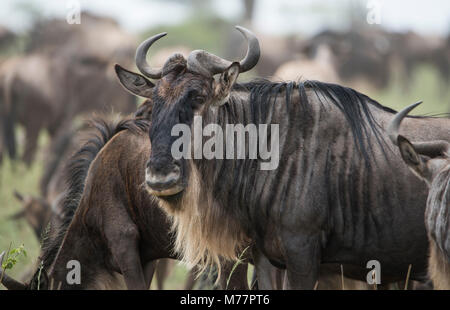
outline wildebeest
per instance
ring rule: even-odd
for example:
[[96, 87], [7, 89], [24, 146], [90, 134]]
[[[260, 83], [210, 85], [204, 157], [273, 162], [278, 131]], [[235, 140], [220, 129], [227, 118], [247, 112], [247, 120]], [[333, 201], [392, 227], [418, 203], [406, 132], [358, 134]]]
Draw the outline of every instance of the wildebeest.
[[[45, 151], [45, 156], [43, 172], [39, 183], [40, 191], [39, 195], [32, 195], [15, 191], [14, 195], [22, 204], [21, 209], [10, 217], [16, 220], [24, 218], [33, 229], [39, 241], [44, 234], [51, 218], [54, 221], [58, 219], [60, 215], [62, 206], [61, 201], [67, 188], [66, 180], [68, 172], [67, 165], [71, 157], [86, 141], [93, 130], [86, 122], [80, 125], [70, 124], [71, 127], [60, 132], [50, 143], [49, 147]], [[110, 118], [108, 115], [103, 118]]]
[[299, 44], [299, 49], [307, 55], [311, 56], [315, 54], [318, 48], [322, 45], [328, 46], [333, 54], [334, 66], [341, 81], [352, 84], [359, 84], [363, 80], [368, 82], [368, 84], [375, 88], [384, 88], [388, 85], [391, 74], [391, 50], [390, 41], [382, 31], [365, 29], [366, 30], [353, 30], [342, 32], [327, 30], [323, 31], [304, 41]]
[[334, 69], [333, 56], [327, 45], [319, 46], [316, 54], [311, 60], [304, 57], [287, 62], [280, 66], [274, 74], [274, 80], [280, 79], [283, 80], [296, 80], [303, 78], [325, 81], [332, 83], [337, 83], [339, 80], [336, 70]]
[[25, 130], [25, 149], [23, 155], [24, 161], [29, 164], [33, 160], [38, 136], [42, 129], [46, 129], [52, 138], [56, 136], [62, 125], [71, 122], [75, 116], [95, 111], [107, 112], [112, 111], [128, 113], [135, 110], [134, 98], [117, 86], [114, 72], [111, 64], [120, 61], [128, 61], [134, 40], [114, 23], [109, 20], [89, 15], [83, 16], [85, 19], [82, 25], [68, 25], [65, 20], [53, 20], [39, 27], [44, 30], [35, 34], [37, 38], [28, 54], [6, 60], [0, 67], [0, 119], [2, 126], [3, 140], [11, 158], [16, 158], [16, 147], [14, 127], [18, 124], [23, 125]]
[[[67, 173], [67, 167], [66, 163], [70, 160], [72, 154], [82, 145], [92, 132], [89, 126], [84, 123], [82, 125], [65, 131], [51, 142], [50, 148], [46, 151], [47, 155], [43, 175], [40, 182], [41, 188], [41, 197], [30, 195], [23, 195], [16, 192], [14, 196], [22, 202], [21, 210], [20, 210], [10, 217], [15, 220], [25, 219], [32, 228], [38, 240], [48, 238], [51, 226], [60, 227], [64, 212], [64, 206], [61, 202], [66, 190], [65, 178]], [[158, 289], [162, 289], [172, 266], [167, 258], [158, 261], [155, 272], [155, 275]], [[141, 104], [134, 117], [143, 118], [148, 118], [148, 114], [151, 113], [151, 106], [147, 100]], [[28, 280], [31, 275], [25, 274], [24, 277]]]
[[[173, 251], [169, 220], [162, 210], [158, 207], [154, 197], [150, 196], [142, 185], [145, 179], [143, 169], [150, 150], [150, 144], [147, 137], [148, 121], [141, 119], [122, 120], [116, 124], [97, 122], [93, 123], [100, 132], [91, 138], [74, 156], [69, 165], [69, 189], [63, 199], [61, 226], [52, 227], [48, 240], [44, 243], [41, 257], [42, 265], [28, 284], [23, 284], [4, 274], [3, 283], [6, 287], [20, 289], [30, 288], [35, 289], [39, 280], [41, 289], [53, 288], [68, 289], [84, 289], [117, 287], [117, 273], [122, 273], [128, 289], [148, 289], [154, 270], [154, 260], [162, 258], [177, 258], [177, 254]], [[67, 262], [77, 260], [81, 267], [81, 283], [71, 285], [66, 282]], [[229, 288], [246, 288], [246, 268], [239, 267], [232, 277]]]
[[[392, 121], [389, 132], [393, 143], [398, 145], [402, 158], [409, 167], [417, 176], [425, 181], [430, 189], [425, 214], [425, 223], [430, 241], [430, 254], [428, 266], [429, 274], [433, 282], [434, 289], [450, 289], [450, 143], [444, 140], [438, 141], [415, 142], [411, 143], [408, 139], [398, 133], [401, 122], [406, 115], [420, 103], [417, 103], [407, 107], [397, 114]], [[405, 131], [405, 134], [410, 135], [409, 131]]]
[[1, 50], [12, 43], [16, 38], [16, 35], [11, 31], [5, 27], [0, 25], [0, 50]]
[[55, 18], [39, 20], [33, 26], [29, 34], [29, 39], [25, 48], [27, 53], [44, 53], [56, 51], [62, 54], [73, 54], [81, 51], [87, 54], [98, 56], [102, 56], [113, 61], [117, 61], [134, 55], [135, 47], [135, 39], [134, 35], [123, 30], [120, 26], [117, 21], [110, 17], [97, 15], [83, 10], [80, 15], [80, 24], [69, 24], [65, 18]]
[[[313, 81], [276, 83], [260, 80], [244, 83], [235, 83], [240, 72], [248, 71], [257, 64], [260, 52], [257, 38], [248, 30], [238, 28], [248, 40], [248, 49], [244, 60], [232, 63], [202, 50], [193, 51], [187, 59], [177, 54], [170, 57], [162, 68], [151, 68], [144, 58], [151, 45], [166, 34], [155, 35], [141, 43], [136, 52], [136, 65], [145, 76], [123, 70], [119, 74], [122, 84], [134, 93], [154, 100], [149, 135], [152, 147], [146, 167], [146, 188], [150, 194], [157, 196], [163, 209], [172, 216], [176, 227], [176, 250], [192, 265], [217, 263], [221, 258], [234, 260], [247, 244], [256, 245], [253, 257], [257, 271], [260, 259], [268, 260], [277, 267], [287, 269], [288, 288], [312, 289], [316, 283], [321, 263], [342, 263], [347, 276], [362, 279], [366, 277], [368, 260], [378, 260], [381, 265], [381, 280], [385, 283], [404, 280], [411, 264], [411, 280], [425, 276], [428, 243], [424, 223], [424, 213], [427, 194], [426, 186], [409, 171], [397, 155], [384, 130], [394, 112], [355, 90], [337, 85]], [[185, 125], [194, 131], [194, 115], [201, 116], [203, 129], [211, 123], [223, 129], [228, 124], [256, 125], [275, 124], [279, 126], [279, 166], [274, 170], [259, 170], [264, 159], [235, 159], [174, 159], [171, 153], [173, 142], [179, 138], [170, 134], [175, 125]], [[449, 139], [450, 119], [406, 118], [404, 127], [418, 139]], [[242, 145], [247, 155], [250, 142], [246, 138]], [[215, 141], [225, 141], [223, 135]], [[148, 78], [158, 80], [154, 85]]]

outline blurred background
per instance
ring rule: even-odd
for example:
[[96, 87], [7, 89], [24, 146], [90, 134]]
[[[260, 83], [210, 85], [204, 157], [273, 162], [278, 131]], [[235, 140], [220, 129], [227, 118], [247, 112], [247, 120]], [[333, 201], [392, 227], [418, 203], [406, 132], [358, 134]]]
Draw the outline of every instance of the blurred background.
[[[186, 55], [193, 49], [204, 49], [231, 60], [239, 59], [245, 54], [245, 43], [233, 26], [239, 24], [255, 32], [261, 43], [262, 56], [255, 69], [241, 77], [242, 81], [258, 76], [276, 81], [285, 80], [314, 79], [352, 87], [387, 106], [398, 109], [419, 100], [425, 101], [415, 113], [430, 115], [444, 115], [450, 111], [450, 2], [446, 0], [413, 1], [349, 0], [332, 1], [292, 0], [130, 0], [126, 1], [76, 0], [1, 0], [0, 9], [0, 251], [23, 244], [28, 253], [11, 271], [12, 275], [24, 278], [38, 256], [45, 212], [58, 198], [60, 183], [57, 172], [75, 142], [67, 140], [92, 113], [130, 113], [136, 110], [136, 99], [124, 91], [116, 80], [112, 64], [117, 63], [134, 71], [134, 54], [136, 46], [147, 36], [166, 31], [169, 35], [153, 46], [148, 59], [152, 65], [161, 65], [174, 51]], [[183, 266], [171, 267], [165, 288], [183, 289], [187, 273]], [[34, 220], [26, 216], [23, 208], [34, 204]]]

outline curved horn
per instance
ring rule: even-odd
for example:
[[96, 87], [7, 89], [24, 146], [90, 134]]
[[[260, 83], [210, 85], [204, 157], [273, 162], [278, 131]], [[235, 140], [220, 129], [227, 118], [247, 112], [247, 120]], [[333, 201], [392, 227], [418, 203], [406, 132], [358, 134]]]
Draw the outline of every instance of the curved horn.
[[[428, 156], [433, 157], [440, 156], [444, 154], [450, 155], [450, 143], [441, 139], [436, 141], [424, 142], [417, 142], [411, 143], [414, 147], [417, 153]], [[394, 118], [391, 122], [387, 130], [387, 132], [392, 143], [398, 146], [398, 133], [401, 123], [403, 119], [409, 112], [422, 103], [422, 100], [409, 106], [405, 108], [396, 114]]]
[[157, 79], [161, 78], [162, 68], [151, 68], [151, 67], [146, 60], [146, 56], [149, 49], [154, 42], [167, 35], [167, 33], [165, 32], [153, 36], [147, 39], [139, 45], [136, 51], [135, 59], [136, 65], [140, 72], [146, 76], [153, 79]]
[[243, 60], [240, 61], [240, 73], [245, 72], [251, 70], [257, 64], [260, 57], [260, 47], [259, 42], [255, 35], [252, 32], [245, 28], [240, 26], [236, 26], [236, 29], [242, 33], [245, 37], [248, 43], [247, 53]]
[[402, 121], [405, 116], [416, 107], [422, 103], [422, 101], [418, 102], [408, 106], [396, 114], [394, 118], [391, 122], [387, 130], [388, 135], [391, 141], [394, 145], [398, 145], [397, 142], [399, 128]]
[[26, 285], [8, 276], [4, 270], [3, 271], [2, 265], [3, 259], [5, 252], [3, 251], [0, 255], [0, 283], [4, 285], [8, 290], [24, 290], [26, 289]]
[[[233, 63], [203, 50], [195, 50], [190, 53], [187, 62], [188, 69], [195, 72], [208, 76], [212, 76], [216, 74], [221, 73], [227, 69], [231, 64]], [[240, 73], [248, 71], [256, 65], [260, 56], [260, 47], [259, 42], [255, 35], [252, 32], [245, 28], [240, 26], [236, 26], [236, 29], [241, 32], [247, 41], [247, 53], [243, 60], [240, 61]]]

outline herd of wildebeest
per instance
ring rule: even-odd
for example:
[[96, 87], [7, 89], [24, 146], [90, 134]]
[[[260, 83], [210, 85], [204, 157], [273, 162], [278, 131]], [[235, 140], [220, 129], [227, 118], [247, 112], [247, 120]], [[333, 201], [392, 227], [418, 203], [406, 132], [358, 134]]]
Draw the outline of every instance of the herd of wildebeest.
[[[35, 156], [38, 136], [42, 129], [48, 130], [50, 140], [40, 184], [41, 198], [16, 192], [15, 196], [23, 202], [23, 209], [10, 219], [25, 218], [42, 241], [42, 249], [33, 271], [21, 282], [0, 268], [0, 281], [7, 289], [100, 289], [125, 287], [129, 289], [148, 289], [155, 272], [161, 289], [169, 264], [167, 259], [181, 260], [192, 268], [187, 288], [191, 288], [196, 274], [210, 274], [220, 289], [260, 289], [373, 288], [366, 283], [368, 261], [378, 261], [381, 269], [377, 288], [386, 288], [399, 283], [409, 288], [450, 289], [450, 118], [441, 117], [409, 116], [409, 112], [421, 103], [406, 103], [399, 113], [351, 88], [332, 83], [309, 80], [275, 82], [265, 79], [237, 82], [238, 75], [254, 68], [276, 76], [285, 76], [305, 67], [316, 73], [323, 69], [327, 78], [366, 77], [378, 88], [387, 81], [387, 56], [376, 52], [380, 49], [391, 56], [407, 47], [407, 53], [395, 55], [409, 72], [416, 63], [429, 60], [437, 63], [447, 87], [450, 75], [448, 49], [415, 42], [411, 33], [394, 39], [394, 47], [389, 48], [372, 33], [367, 37], [324, 32], [297, 47], [316, 56], [288, 61], [275, 72], [269, 53], [257, 69], [262, 51], [257, 37], [244, 27], [236, 27], [247, 42], [247, 53], [242, 60], [233, 63], [204, 50], [194, 50], [186, 57], [178, 53], [168, 55], [162, 67], [154, 67], [147, 61], [147, 52], [165, 33], [152, 36], [135, 48], [134, 39], [110, 19], [84, 13], [82, 24], [74, 26], [56, 19], [35, 26], [24, 56], [6, 59], [0, 65], [0, 156], [18, 157], [15, 127], [18, 123], [24, 127], [25, 145], [22, 158], [29, 165]], [[223, 128], [228, 124], [279, 124], [279, 164], [275, 170], [260, 170], [261, 158], [217, 159], [174, 157], [171, 150], [176, 137], [171, 133], [174, 126], [182, 124], [192, 128], [194, 116], [202, 116], [204, 126], [215, 124]], [[80, 262], [80, 282], [67, 281], [68, 261]], [[322, 62], [324, 58], [341, 58], [333, 74]], [[86, 123], [73, 122], [77, 115], [91, 115], [95, 110], [98, 114]], [[250, 285], [247, 278], [248, 263], [255, 266]], [[136, 96], [146, 99], [136, 109]], [[132, 71], [133, 59], [140, 74]], [[343, 55], [346, 48], [351, 52], [347, 59]], [[247, 150], [251, 141], [243, 139]], [[375, 46], [363, 48], [369, 42]], [[319, 61], [319, 67], [310, 64]]]

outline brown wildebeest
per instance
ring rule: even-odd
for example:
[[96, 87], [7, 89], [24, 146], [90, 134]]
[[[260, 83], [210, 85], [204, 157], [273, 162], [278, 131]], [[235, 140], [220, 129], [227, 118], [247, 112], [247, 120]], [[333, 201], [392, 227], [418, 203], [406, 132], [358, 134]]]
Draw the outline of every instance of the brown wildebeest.
[[388, 86], [391, 70], [390, 66], [391, 54], [391, 49], [389, 40], [383, 32], [376, 30], [364, 29], [366, 30], [355, 30], [340, 32], [329, 30], [322, 31], [309, 39], [304, 41], [299, 44], [300, 51], [311, 57], [316, 53], [319, 47], [324, 45], [329, 47], [333, 56], [334, 67], [338, 74], [340, 80], [344, 81], [351, 84], [357, 84], [364, 80], [376, 88], [383, 88]]
[[339, 80], [337, 72], [334, 68], [333, 57], [327, 45], [320, 45], [313, 59], [309, 59], [302, 57], [298, 59], [286, 62], [277, 69], [272, 80], [299, 80], [300, 78], [307, 79], [321, 80], [332, 83], [337, 83]]
[[[67, 164], [72, 156], [84, 143], [88, 139], [91, 128], [84, 123], [80, 126], [76, 127], [74, 126], [61, 132], [57, 137], [51, 141], [49, 148], [45, 151], [46, 155], [44, 165], [43, 174], [40, 180], [40, 195], [36, 196], [32, 195], [24, 194], [15, 191], [15, 196], [22, 204], [22, 208], [9, 218], [16, 220], [24, 218], [33, 229], [38, 240], [43, 236], [47, 227], [51, 220], [56, 221], [60, 218], [62, 211], [62, 207], [61, 200], [64, 195], [67, 188], [66, 180], [67, 174]], [[60, 224], [52, 223], [57, 226]]]
[[[64, 206], [59, 202], [64, 195], [66, 188], [65, 180], [67, 172], [67, 168], [66, 163], [70, 161], [71, 156], [89, 137], [89, 127], [84, 124], [76, 128], [71, 128], [66, 130], [52, 141], [50, 146], [46, 153], [47, 154], [45, 163], [44, 172], [40, 182], [41, 192], [41, 197], [37, 197], [30, 195], [25, 195], [15, 192], [15, 197], [22, 202], [21, 210], [14, 214], [11, 218], [16, 220], [24, 218], [33, 229], [38, 240], [45, 238], [49, 228], [48, 224], [52, 221], [52, 225], [57, 227], [61, 225], [59, 221], [62, 217]], [[155, 273], [158, 290], [163, 288], [169, 273], [173, 266], [168, 259], [163, 259], [158, 261]], [[147, 100], [142, 103], [135, 114], [135, 117], [148, 119], [151, 112], [151, 103]]]
[[[393, 143], [398, 145], [402, 158], [409, 167], [417, 176], [425, 181], [430, 189], [425, 214], [425, 223], [430, 241], [430, 255], [428, 263], [428, 270], [435, 289], [450, 289], [450, 143], [444, 140], [440, 140], [425, 142], [415, 142], [411, 143], [408, 139], [398, 133], [400, 125], [404, 117], [421, 102], [420, 102], [407, 107], [397, 114], [392, 121], [389, 132]], [[404, 132], [409, 135], [409, 131]]]
[[[4, 138], [10, 156], [14, 158], [16, 151], [15, 146], [14, 127], [16, 123], [24, 125], [26, 142], [23, 158], [29, 164], [33, 159], [36, 148], [37, 139], [41, 129], [47, 129], [51, 137], [57, 135], [62, 125], [72, 120], [76, 115], [96, 111], [108, 112], [112, 109], [116, 111], [129, 113], [135, 109], [134, 100], [125, 92], [116, 86], [115, 78], [109, 71], [109, 62], [97, 57], [86, 56], [69, 58], [64, 55], [52, 57], [39, 54], [34, 54], [18, 58], [10, 59], [3, 64], [0, 70], [1, 94], [0, 100]], [[98, 92], [99, 87], [106, 87], [105, 92]]]
[[122, 29], [115, 19], [105, 16], [100, 16], [86, 11], [80, 13], [81, 24], [69, 24], [66, 19], [62, 18], [44, 19], [36, 22], [29, 34], [30, 39], [27, 43], [26, 50], [27, 53], [45, 53], [57, 51], [62, 54], [73, 54], [81, 51], [84, 53], [104, 57], [113, 61], [126, 60], [126, 57], [133, 57], [136, 44], [136, 39], [133, 34], [127, 32]]
[[12, 43], [16, 38], [16, 35], [11, 31], [5, 27], [0, 25], [0, 50], [1, 50]]
[[[37, 288], [38, 278], [40, 282], [40, 289], [52, 288], [71, 289], [85, 289], [114, 287], [118, 284], [116, 274], [121, 273], [124, 277], [128, 289], [148, 289], [154, 270], [154, 261], [163, 258], [178, 258], [172, 248], [172, 244], [170, 222], [153, 197], [148, 194], [143, 186], [145, 162], [149, 154], [150, 146], [147, 135], [149, 121], [138, 119], [121, 121], [117, 124], [95, 122], [94, 124], [99, 131], [98, 135], [92, 137], [74, 156], [69, 165], [70, 174], [68, 191], [63, 200], [63, 209], [62, 224], [58, 227], [53, 227], [47, 242], [43, 245], [43, 252], [40, 258], [43, 264], [29, 283], [25, 285], [4, 274], [2, 283], [8, 288]], [[81, 283], [71, 285], [66, 282], [67, 262], [77, 260], [81, 267]], [[234, 272], [229, 288], [246, 288], [246, 265]], [[223, 276], [222, 283], [226, 283], [227, 278]]]
[[[238, 28], [247, 38], [249, 47], [245, 59], [232, 63], [204, 51], [193, 51], [187, 59], [179, 55], [171, 56], [161, 69], [150, 67], [144, 58], [150, 46], [166, 33], [147, 38], [137, 49], [136, 64], [140, 71], [149, 78], [157, 79], [156, 85], [142, 75], [119, 69], [121, 83], [134, 93], [154, 100], [149, 135], [152, 147], [146, 169], [146, 187], [149, 193], [158, 197], [160, 204], [173, 218], [176, 228], [175, 249], [191, 265], [217, 263], [220, 258], [233, 260], [250, 242], [255, 244], [253, 256], [257, 271], [261, 260], [267, 260], [277, 267], [287, 269], [288, 288], [312, 289], [318, 278], [320, 264], [331, 263], [343, 264], [347, 276], [361, 280], [366, 278], [366, 264], [371, 260], [380, 261], [382, 283], [404, 280], [412, 263], [411, 279], [420, 279], [426, 275], [426, 255], [428, 243], [424, 222], [427, 187], [404, 166], [383, 129], [389, 122], [394, 112], [355, 90], [338, 85], [313, 81], [276, 83], [259, 80], [247, 83], [235, 83], [240, 72], [248, 71], [256, 65], [260, 54], [258, 40], [249, 30]], [[224, 128], [229, 124], [261, 128], [263, 153], [251, 158], [249, 148], [255, 141], [243, 138], [222, 154], [231, 154], [231, 159], [206, 159], [200, 155], [193, 160], [189, 147], [179, 141], [186, 138], [200, 153], [208, 141], [210, 149], [215, 144], [203, 137], [187, 136], [195, 130]], [[449, 139], [450, 119], [408, 118], [404, 125], [419, 139]], [[215, 130], [217, 147], [228, 145], [225, 133], [221, 136]], [[276, 129], [268, 137], [263, 125], [273, 125]], [[202, 117], [202, 124], [194, 123], [194, 115]], [[261, 170], [271, 164], [272, 159], [276, 169]], [[270, 137], [274, 152], [267, 150]], [[244, 158], [236, 156], [239, 145]], [[177, 128], [179, 137], [171, 134]], [[178, 156], [172, 155], [172, 147]]]
[[28, 165], [33, 159], [36, 149], [37, 139], [41, 129], [46, 129], [52, 138], [56, 136], [63, 125], [71, 122], [76, 115], [89, 113], [93, 111], [130, 113], [135, 110], [134, 97], [118, 88], [112, 64], [119, 61], [129, 62], [135, 45], [133, 37], [125, 32], [111, 19], [98, 17], [91, 14], [82, 14], [83, 21], [82, 25], [70, 25], [64, 20], [51, 20], [37, 26], [30, 44], [29, 54], [7, 60], [0, 66], [0, 118], [3, 134], [3, 139], [10, 156], [15, 159], [16, 151], [14, 128], [16, 124], [24, 125], [26, 142], [23, 158]]

